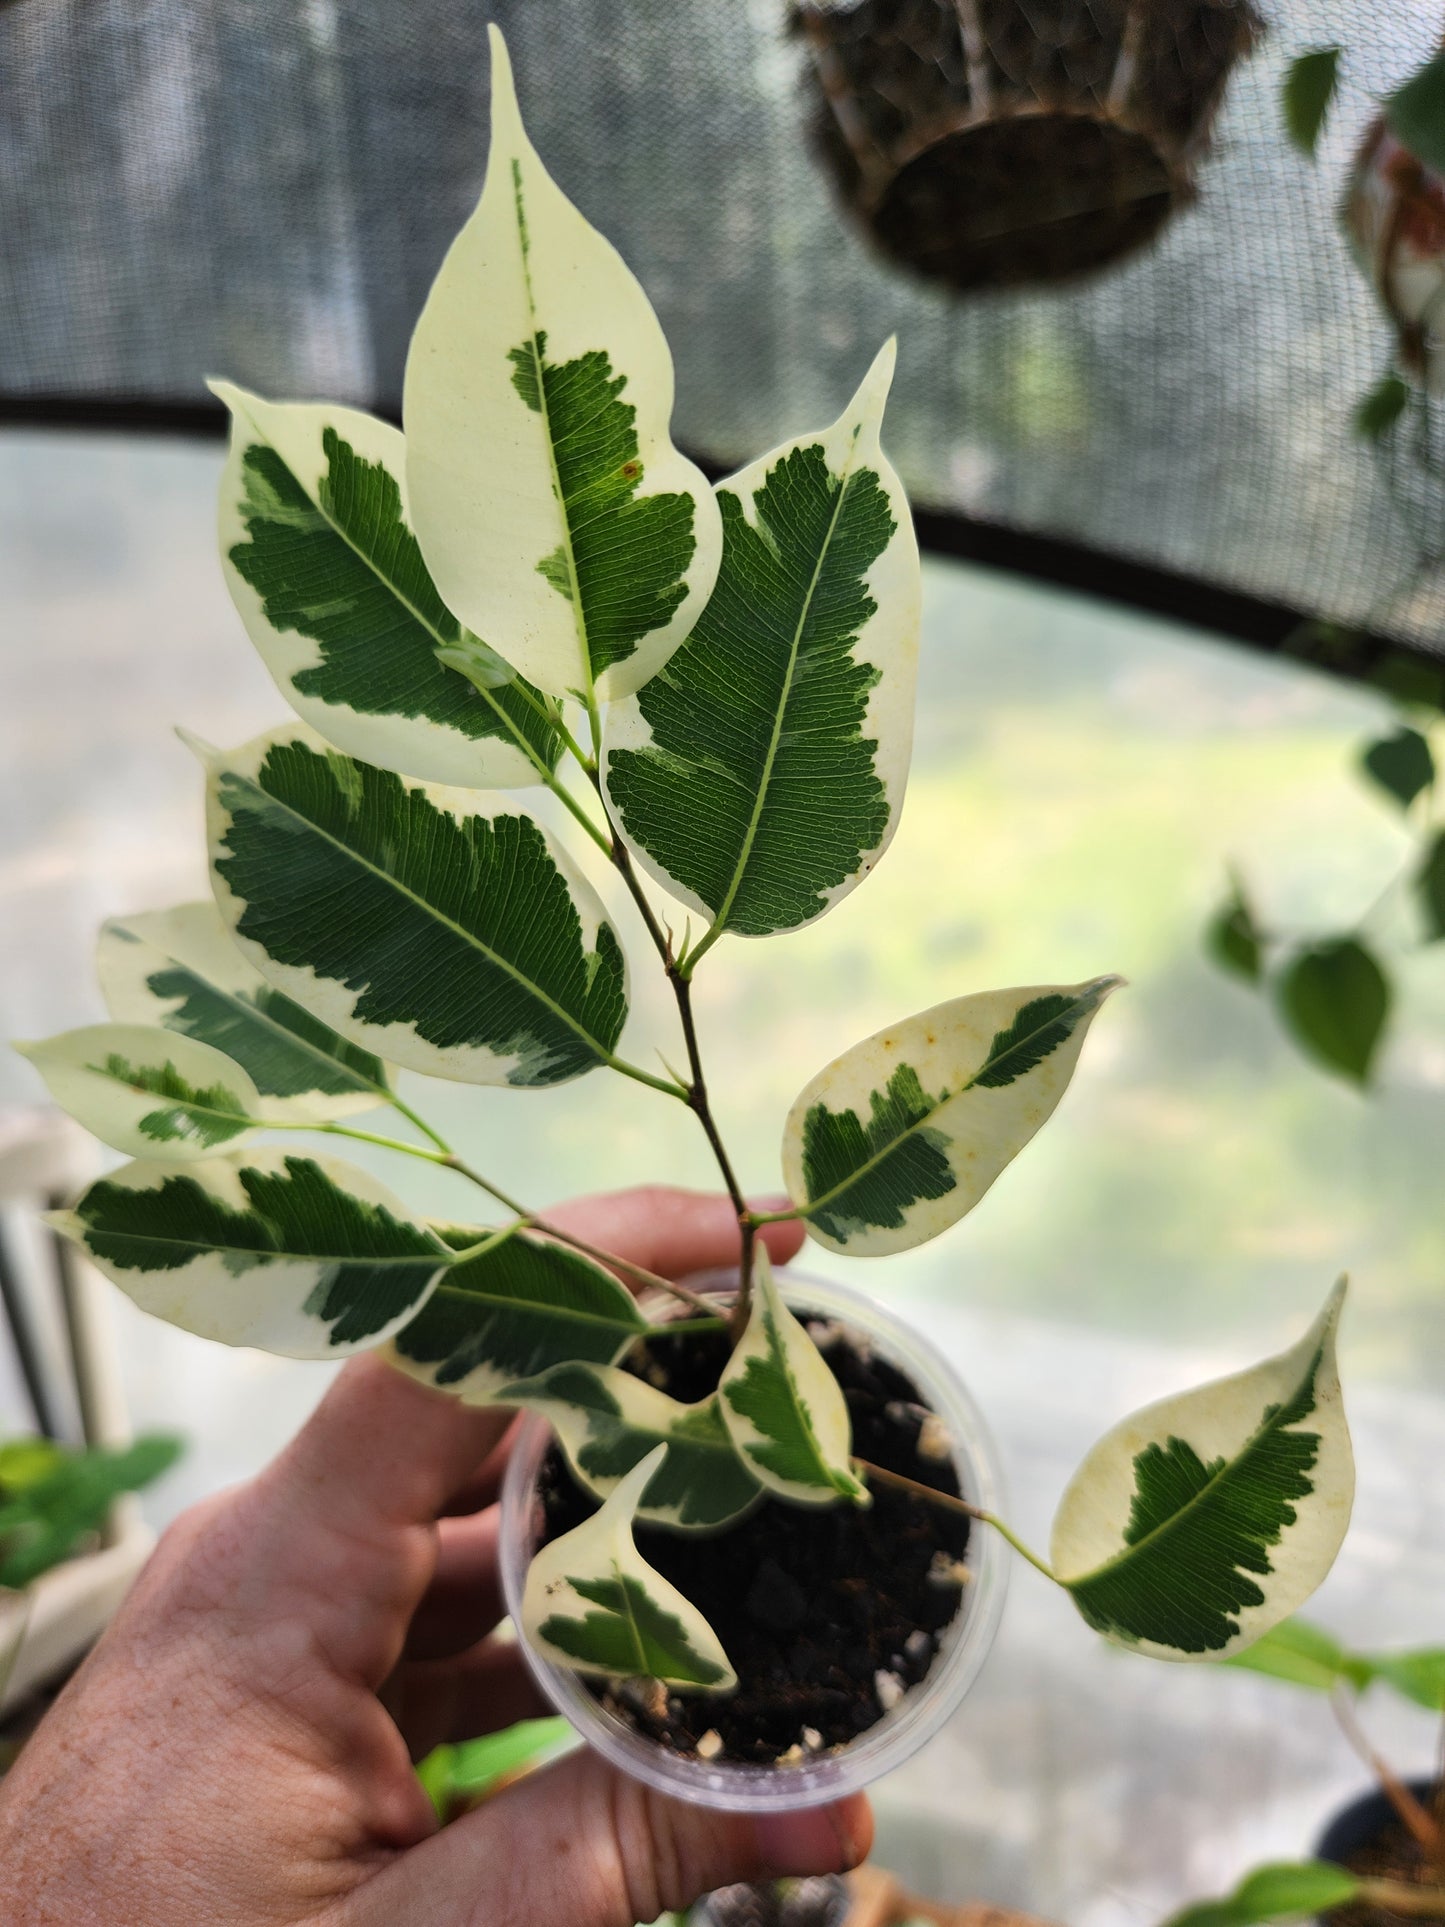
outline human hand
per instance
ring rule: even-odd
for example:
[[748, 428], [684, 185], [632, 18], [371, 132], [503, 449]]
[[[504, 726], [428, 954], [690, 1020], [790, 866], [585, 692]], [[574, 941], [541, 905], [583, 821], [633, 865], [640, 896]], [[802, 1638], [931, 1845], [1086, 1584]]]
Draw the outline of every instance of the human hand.
[[[111, 1627], [0, 1785], [0, 1917], [8, 1927], [256, 1927], [268, 1922], [348, 1927], [632, 1927], [726, 1882], [842, 1869], [865, 1857], [873, 1827], [865, 1798], [766, 1818], [712, 1813], [658, 1796], [583, 1749], [521, 1781], [441, 1833], [410, 1763], [439, 1743], [486, 1733], [543, 1710], [515, 1645], [490, 1638], [503, 1612], [496, 1560], [499, 1487], [510, 1415], [469, 1409], [366, 1356], [349, 1363], [293, 1443], [260, 1476], [189, 1511], [170, 1529]], [[670, 1190], [643, 1190], [580, 1201], [550, 1213], [552, 1222], [655, 1272], [679, 1277], [735, 1258], [738, 1226], [726, 1200]], [[763, 1233], [776, 1260], [797, 1251], [800, 1228], [779, 1223]]]

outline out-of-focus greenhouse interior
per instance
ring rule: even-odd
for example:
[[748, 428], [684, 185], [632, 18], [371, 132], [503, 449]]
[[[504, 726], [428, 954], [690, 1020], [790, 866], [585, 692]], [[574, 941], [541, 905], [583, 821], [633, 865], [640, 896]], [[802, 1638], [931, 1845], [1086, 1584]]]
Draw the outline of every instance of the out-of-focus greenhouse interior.
[[[1027, 282], [962, 287], [905, 268], [867, 228], [825, 117], [866, 69], [850, 16], [927, 39], [953, 0], [823, 5], [790, 20], [783, 2], [375, 0], [10, 0], [0, 14], [0, 1008], [6, 1037], [37, 1038], [103, 1017], [90, 959], [98, 920], [206, 895], [199, 777], [171, 723], [228, 746], [279, 722], [285, 709], [237, 623], [214, 554], [222, 423], [203, 378], [397, 412], [406, 339], [447, 242], [477, 197], [485, 156], [488, 21], [506, 29], [531, 134], [558, 181], [633, 266], [658, 310], [677, 362], [676, 440], [718, 473], [839, 410], [885, 335], [900, 342], [885, 442], [920, 510], [926, 554], [918, 735], [901, 831], [868, 887], [792, 937], [721, 945], [697, 991], [721, 1121], [752, 1191], [776, 1190], [778, 1123], [803, 1082], [849, 1043], [902, 1015], [971, 989], [1125, 975], [1057, 1118], [962, 1226], [911, 1253], [860, 1267], [812, 1247], [803, 1266], [886, 1295], [958, 1363], [997, 1434], [1021, 1531], [1042, 1538], [1060, 1487], [1093, 1437], [1134, 1405], [1290, 1343], [1341, 1270], [1354, 1281], [1342, 1352], [1361, 1477], [1352, 1534], [1311, 1615], [1358, 1644], [1438, 1643], [1445, 1632], [1445, 1215], [1445, 956], [1415, 878], [1430, 798], [1405, 809], [1360, 770], [1363, 748], [1404, 726], [1428, 735], [1445, 665], [1445, 504], [1433, 403], [1339, 216], [1378, 103], [1432, 57], [1438, 7], [1273, 0], [1222, 69], [1213, 127], [1182, 129], [1157, 232], [1083, 278]], [[881, 1860], [942, 1900], [979, 1895], [1082, 1927], [1143, 1927], [1260, 1858], [1298, 1858], [1363, 1773], [1316, 1701], [1247, 1674], [1160, 1666], [1104, 1649], [1032, 1573], [1020, 1568], [997, 1650], [943, 1736], [878, 1791]], [[590, 1078], [545, 1093], [427, 1085], [425, 1110], [473, 1163], [540, 1200], [649, 1180], [710, 1185], [706, 1147], [643, 1088]], [[317, 1399], [331, 1369], [224, 1350], [150, 1321], [113, 1293], [112, 1316], [132, 1418], [187, 1435], [184, 1463], [145, 1504], [154, 1523], [267, 1459]], [[1356, 933], [1386, 969], [1393, 999], [1364, 1084], [1300, 1047], [1276, 992], [1221, 970], [1206, 937], [1235, 873], [1282, 946]], [[1016, 34], [1053, 35], [1053, 87], [1088, 89], [1086, 53], [1126, 0], [992, 0], [996, 92], [1032, 84]], [[1337, 43], [1340, 82], [1311, 160], [1286, 128], [1284, 78], [1301, 52]], [[1229, 45], [1229, 0], [1133, 0], [1187, 47]], [[1404, 1770], [1430, 1766], [1432, 1722], [1382, 1702], [1370, 1730]], [[637, 1063], [672, 1047], [662, 988], [638, 971], [628, 1050]], [[1407, 391], [1396, 419], [1362, 434], [1360, 403], [1393, 368]], [[464, 1209], [453, 1176], [417, 1177], [409, 1197], [439, 1218]], [[0, 1106], [43, 1101], [30, 1066], [0, 1054]], [[0, 1433], [27, 1421], [21, 1372], [0, 1355]], [[600, 858], [585, 867], [630, 937], [629, 909]], [[985, 282], [1008, 250], [989, 232]]]

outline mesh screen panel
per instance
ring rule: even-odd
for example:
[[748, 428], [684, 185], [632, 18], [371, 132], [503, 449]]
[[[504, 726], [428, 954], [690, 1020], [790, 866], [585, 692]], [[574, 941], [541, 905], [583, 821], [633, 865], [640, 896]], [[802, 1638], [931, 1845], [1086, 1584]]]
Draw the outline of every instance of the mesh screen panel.
[[[196, 402], [204, 373], [221, 373], [275, 395], [321, 396], [394, 410], [408, 332], [443, 249], [478, 194], [486, 147], [487, 20], [508, 32], [530, 132], [558, 181], [625, 253], [657, 305], [678, 361], [678, 439], [715, 462], [732, 463], [836, 413], [882, 336], [896, 330], [902, 350], [888, 439], [919, 503], [1050, 537], [1384, 633], [1431, 652], [1445, 645], [1440, 582], [1422, 563], [1443, 508], [1411, 449], [1381, 459], [1350, 436], [1351, 410], [1390, 358], [1390, 334], [1334, 220], [1350, 156], [1374, 106], [1433, 49], [1437, 10], [1376, 0], [1263, 0], [1265, 37], [1232, 74], [1193, 202], [1179, 208], [1150, 247], [1091, 281], [1043, 291], [960, 295], [912, 278], [872, 251], [835, 196], [808, 128], [816, 103], [801, 81], [808, 46], [789, 32], [781, 0], [497, 0], [11, 0], [0, 8], [0, 397]], [[1285, 143], [1278, 100], [1285, 65], [1302, 47], [1333, 39], [1348, 46], [1346, 84], [1313, 169]], [[1058, 15], [1087, 16], [1090, 0], [1016, 0], [1023, 42]]]

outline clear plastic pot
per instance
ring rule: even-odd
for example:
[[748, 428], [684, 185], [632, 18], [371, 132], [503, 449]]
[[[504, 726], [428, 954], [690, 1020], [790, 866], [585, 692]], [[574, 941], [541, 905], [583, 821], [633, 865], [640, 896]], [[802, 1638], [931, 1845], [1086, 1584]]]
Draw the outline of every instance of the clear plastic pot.
[[[1007, 1554], [997, 1532], [977, 1525], [970, 1537], [968, 1560], [973, 1576], [964, 1589], [960, 1612], [945, 1631], [929, 1673], [892, 1710], [845, 1748], [789, 1767], [697, 1759], [672, 1752], [605, 1710], [582, 1679], [539, 1656], [521, 1634], [526, 1661], [547, 1698], [594, 1748], [620, 1769], [663, 1793], [719, 1810], [750, 1811], [801, 1807], [834, 1801], [879, 1779], [911, 1757], [946, 1721], [976, 1678], [996, 1634], [1006, 1590]], [[977, 1407], [951, 1368], [922, 1335], [873, 1300], [845, 1288], [782, 1273], [779, 1281], [793, 1310], [838, 1321], [867, 1338], [876, 1351], [906, 1373], [948, 1430], [963, 1497], [992, 1512], [1000, 1508], [1000, 1480], [996, 1454]], [[532, 1416], [520, 1428], [508, 1466], [502, 1501], [501, 1568], [507, 1606], [518, 1626], [526, 1570], [538, 1542], [541, 1520], [534, 1486], [552, 1435], [547, 1422]], [[691, 1281], [701, 1290], [734, 1286], [735, 1274]]]

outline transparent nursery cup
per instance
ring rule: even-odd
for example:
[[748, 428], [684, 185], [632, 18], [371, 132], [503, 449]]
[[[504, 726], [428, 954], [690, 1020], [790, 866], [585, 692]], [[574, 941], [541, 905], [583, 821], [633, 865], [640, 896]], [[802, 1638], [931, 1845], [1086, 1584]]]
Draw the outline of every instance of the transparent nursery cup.
[[[845, 1748], [788, 1766], [702, 1760], [672, 1752], [606, 1710], [579, 1676], [556, 1666], [535, 1652], [521, 1631], [521, 1604], [526, 1572], [540, 1535], [541, 1511], [535, 1496], [536, 1480], [553, 1435], [547, 1423], [536, 1415], [523, 1421], [511, 1455], [502, 1496], [501, 1569], [507, 1605], [519, 1631], [527, 1664], [546, 1697], [592, 1747], [624, 1772], [665, 1794], [721, 1811], [788, 1810], [835, 1801], [885, 1776], [913, 1755], [939, 1730], [972, 1685], [993, 1643], [1003, 1606], [1008, 1572], [1005, 1548], [997, 1532], [978, 1524], [970, 1534], [968, 1557], [972, 1578], [963, 1590], [960, 1612], [944, 1631], [929, 1673], [892, 1710]], [[796, 1277], [785, 1271], [778, 1275], [786, 1300], [794, 1311], [837, 1321], [869, 1340], [875, 1350], [907, 1375], [947, 1429], [963, 1496], [972, 1504], [997, 1512], [1000, 1482], [996, 1453], [976, 1405], [954, 1372], [925, 1337], [870, 1298], [831, 1283]], [[703, 1291], [734, 1288], [736, 1274], [712, 1274], [691, 1283]]]

